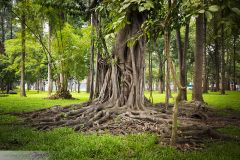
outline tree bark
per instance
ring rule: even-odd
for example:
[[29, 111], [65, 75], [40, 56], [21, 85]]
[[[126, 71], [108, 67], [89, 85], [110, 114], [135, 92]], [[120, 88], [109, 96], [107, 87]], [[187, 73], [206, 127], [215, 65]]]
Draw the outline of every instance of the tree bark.
[[[165, 84], [166, 82], [165, 89], [165, 93], [166, 91], [165, 98], [165, 107], [168, 108], [169, 103], [169, 99], [171, 94], [170, 91], [171, 93], [170, 84], [170, 73], [169, 64], [169, 60], [167, 59], [165, 63]], [[164, 36], [164, 43], [165, 41], [164, 47], [165, 45], [164, 50], [165, 56], [169, 54], [170, 50], [170, 33], [167, 31], [165, 31]]]
[[4, 44], [5, 40], [5, 29], [4, 22], [5, 18], [4, 20], [5, 12], [4, 14], [5, 10], [3, 6], [2, 8], [1, 11], [1, 28], [2, 36], [1, 34], [2, 38], [1, 36], [0, 49], [0, 54], [6, 55], [5, 54], [5, 48]]
[[87, 77], [86, 88], [86, 92], [89, 93], [90, 93], [90, 73], [91, 75], [90, 71]]
[[[186, 23], [185, 30], [184, 44], [183, 51], [184, 56], [183, 63], [184, 64], [183, 67], [184, 72], [183, 73], [185, 74], [184, 79], [185, 77], [184, 83], [185, 81], [185, 85], [181, 87], [186, 87], [187, 83], [187, 67], [186, 60], [188, 52], [189, 44], [189, 36], [190, 26], [189, 28], [190, 19], [188, 19]], [[186, 97], [185, 101], [186, 99], [187, 101], [187, 87], [186, 89], [181, 91], [182, 92], [183, 92]]]
[[94, 18], [95, 18], [93, 14], [91, 14], [91, 23], [92, 27], [91, 36], [91, 49], [90, 64], [90, 95], [89, 100], [92, 100], [94, 97], [94, 74], [95, 76], [94, 69], [94, 50], [95, 48], [94, 43], [95, 43], [94, 39], [93, 35], [94, 37]]
[[101, 18], [98, 13], [96, 16], [96, 23], [95, 25], [97, 38], [99, 42], [96, 49], [97, 54], [96, 63], [96, 78], [95, 83], [94, 98], [97, 98], [99, 95], [101, 91], [102, 86], [104, 82], [105, 75], [108, 69], [107, 65], [107, 61], [109, 57], [109, 53], [107, 47], [106, 42], [103, 35], [102, 34]]
[[80, 88], [81, 84], [79, 80], [77, 83], [77, 93], [80, 93]]
[[217, 36], [214, 39], [214, 58], [215, 68], [215, 72], [216, 86], [215, 91], [219, 91], [220, 85], [220, 79], [219, 75], [220, 71], [219, 67], [220, 65], [219, 60], [220, 62], [219, 57], [219, 38], [217, 37], [218, 33], [217, 20], [216, 21], [217, 17], [215, 13], [215, 15], [213, 24], [214, 26], [214, 36]]
[[101, 91], [97, 100], [101, 103], [107, 102], [113, 106], [127, 108], [135, 110], [139, 110], [144, 108], [144, 70], [145, 66], [144, 62], [145, 38], [143, 37], [137, 40], [131, 45], [128, 44], [129, 37], [134, 37], [134, 35], [138, 33], [145, 19], [144, 14], [136, 11], [130, 11], [127, 16], [130, 23], [126, 25], [123, 29], [121, 29], [117, 35], [116, 39], [116, 43], [113, 49], [112, 56], [113, 57], [111, 66], [108, 66], [109, 68], [105, 76], [104, 82]]
[[235, 34], [234, 36], [234, 40], [233, 44], [234, 42], [233, 46], [234, 44], [233, 49], [233, 81], [234, 87], [233, 85], [233, 90], [236, 91], [236, 46], [237, 34]]
[[60, 72], [60, 89], [58, 89], [62, 92], [67, 92], [68, 90], [68, 79], [66, 75], [65, 73], [64, 75], [63, 71], [61, 74]]
[[197, 18], [196, 19], [196, 48], [194, 58], [195, 62], [194, 71], [194, 77], [193, 94], [192, 99], [195, 101], [203, 101], [202, 92], [202, 79], [203, 61], [204, 43], [204, 18], [203, 14], [199, 14]]
[[158, 75], [159, 73], [159, 91], [162, 95], [163, 94], [164, 88], [164, 64], [163, 59], [160, 54], [161, 53], [158, 53], [159, 61], [159, 68], [158, 73], [159, 71]]
[[21, 42], [22, 46], [21, 61], [21, 68], [20, 66], [21, 72], [20, 88], [20, 96], [22, 97], [26, 97], [25, 84], [25, 60], [26, 44], [25, 45], [26, 37], [26, 32], [25, 25], [26, 21], [26, 17], [23, 13], [21, 20]]
[[149, 87], [150, 95], [149, 99], [152, 104], [153, 102], [153, 98], [152, 94], [153, 88], [153, 80], [152, 65], [152, 53], [150, 50], [149, 55]]
[[[225, 46], [224, 41], [224, 26], [225, 25], [221, 24], [221, 94], [224, 95], [225, 93], [225, 49], [224, 44]], [[223, 17], [223, 12], [222, 10], [221, 16]]]
[[[179, 66], [179, 77], [181, 86], [186, 87], [186, 55], [187, 49], [186, 45], [188, 44], [188, 37], [189, 29], [189, 25], [187, 22], [186, 26], [185, 35], [185, 41], [184, 45], [185, 44], [184, 48], [183, 48], [181, 39], [180, 28], [177, 28], [176, 32], [178, 52]], [[185, 89], [186, 90], [181, 90], [179, 91], [180, 96], [180, 100], [187, 100], [187, 90]]]
[[[157, 53], [158, 55], [158, 62], [159, 60], [158, 68], [158, 72], [159, 80], [158, 78], [159, 87], [159, 91], [162, 95], [164, 91], [164, 69], [165, 71], [164, 64], [164, 59], [162, 55], [163, 54], [159, 52]], [[156, 49], [157, 47], [157, 42], [156, 44]]]
[[48, 55], [48, 96], [51, 96], [53, 86], [52, 75], [52, 61], [50, 53], [51, 55], [51, 47], [52, 31], [50, 21], [49, 21], [48, 25], [49, 29], [48, 42], [48, 52], [49, 50]]
[[203, 65], [203, 93], [208, 93], [208, 80], [207, 65], [207, 58], [206, 43], [206, 35], [207, 27], [207, 23], [206, 18], [204, 13], [204, 50]]

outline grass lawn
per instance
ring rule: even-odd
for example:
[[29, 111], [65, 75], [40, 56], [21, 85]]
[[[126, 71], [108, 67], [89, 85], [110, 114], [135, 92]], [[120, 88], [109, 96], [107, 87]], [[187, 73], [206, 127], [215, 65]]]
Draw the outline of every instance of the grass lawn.
[[26, 111], [30, 111], [42, 108], [47, 108], [56, 105], [62, 105], [62, 106], [70, 104], [74, 104], [86, 101], [88, 100], [89, 93], [88, 95], [86, 92], [81, 92], [80, 94], [76, 93], [72, 93], [73, 97], [77, 99], [69, 100], [64, 100], [58, 99], [60, 100], [55, 100], [45, 99], [47, 96], [47, 92], [41, 92], [37, 93], [37, 91], [28, 91], [27, 93], [27, 97], [25, 97], [19, 98], [21, 97], [17, 94], [18, 95], [7, 95], [7, 97], [0, 97], [0, 112], [9, 112]]
[[[170, 147], [164, 147], [157, 143], [158, 137], [153, 134], [136, 134], [124, 136], [116, 136], [108, 134], [100, 135], [95, 134], [89, 135], [74, 132], [71, 128], [63, 128], [55, 129], [52, 131], [36, 131], [32, 129], [13, 125], [5, 125], [1, 123], [12, 122], [19, 119], [14, 116], [0, 115], [0, 145], [0, 149], [5, 150], [36, 150], [49, 151], [51, 159], [61, 160], [82, 159], [157, 159], [155, 160], [164, 159], [190, 159], [194, 160], [209, 159], [224, 160], [233, 159], [240, 160], [240, 144], [236, 142], [219, 142], [209, 143], [206, 148], [201, 151], [182, 152]], [[27, 93], [28, 98], [20, 98], [19, 95], [10, 95], [6, 97], [0, 97], [0, 112], [25, 111], [29, 111], [37, 109], [44, 108], [56, 105], [65, 105], [79, 103], [88, 100], [88, 94], [84, 92], [78, 94], [73, 92], [73, 97], [78, 98], [74, 100], [53, 100], [43, 99], [48, 96], [46, 92], [37, 93], [36, 91], [31, 91]], [[240, 92], [227, 92], [227, 95], [219, 95], [219, 93], [213, 93], [205, 94], [204, 97], [205, 101], [212, 107], [221, 109], [230, 108], [239, 111], [240, 109]], [[240, 136], [240, 128], [233, 126], [226, 126], [226, 127], [218, 130], [224, 133], [236, 136]], [[154, 103], [165, 101], [164, 100], [164, 96], [155, 92], [153, 93]], [[147, 91], [145, 96], [149, 97], [149, 93]], [[191, 95], [189, 92], [188, 96], [189, 100]]]
[[[229, 108], [240, 111], [240, 92], [230, 91], [226, 91], [226, 95], [220, 95], [220, 93], [218, 92], [210, 92], [206, 94], [203, 94], [204, 101], [211, 107], [219, 109], [225, 109]], [[164, 102], [165, 100], [165, 94], [159, 94], [159, 92], [155, 91], [153, 91], [153, 102], [156, 103]], [[187, 93], [187, 97], [190, 101], [192, 97], [192, 93], [189, 89]], [[147, 98], [149, 98], [151, 93], [147, 92], [145, 94]], [[170, 103], [173, 103], [174, 99], [172, 98], [170, 98]], [[172, 96], [175, 97], [177, 93], [173, 93]]]

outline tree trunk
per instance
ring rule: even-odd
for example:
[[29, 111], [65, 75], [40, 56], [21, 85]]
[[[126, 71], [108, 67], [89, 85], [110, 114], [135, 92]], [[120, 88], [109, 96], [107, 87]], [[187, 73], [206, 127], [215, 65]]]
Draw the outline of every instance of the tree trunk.
[[[170, 84], [170, 73], [169, 64], [169, 60], [167, 59], [165, 63], [165, 81], [166, 85], [165, 86], [165, 107], [168, 108], [169, 103], [169, 99], [171, 94], [170, 91], [171, 93]], [[164, 40], [165, 44], [163, 45], [165, 46], [164, 49], [165, 56], [169, 54], [170, 52], [170, 33], [167, 31], [165, 31], [164, 36]]]
[[40, 87], [40, 80], [37, 80], [37, 93], [39, 93]]
[[91, 75], [90, 71], [87, 77], [86, 88], [86, 92], [89, 93], [90, 93], [90, 73]]
[[106, 43], [104, 36], [102, 34], [101, 18], [97, 13], [96, 18], [95, 25], [97, 38], [99, 42], [97, 46], [97, 52], [96, 69], [96, 79], [95, 83], [94, 98], [97, 98], [99, 95], [101, 91], [101, 89], [103, 85], [106, 73], [108, 69], [107, 60], [108, 57], [109, 59], [109, 54]]
[[128, 46], [127, 42], [129, 39], [129, 37], [133, 37], [140, 29], [145, 19], [143, 13], [135, 12], [137, 11], [133, 11], [128, 14], [128, 20], [132, 24], [127, 24], [124, 28], [119, 31], [116, 38], [116, 44], [113, 49], [113, 57], [112, 64], [109, 68], [105, 76], [104, 83], [101, 89], [98, 99], [101, 103], [106, 102], [110, 102], [111, 105], [121, 107], [119, 106], [124, 106], [128, 108], [137, 110], [139, 109], [143, 109], [144, 105], [144, 67], [145, 69], [144, 60], [145, 38], [141, 38], [137, 40], [132, 46]]
[[94, 39], [94, 25], [95, 17], [92, 13], [91, 16], [91, 23], [92, 27], [91, 36], [91, 49], [90, 64], [90, 95], [89, 100], [92, 100], [94, 97], [94, 74], [95, 76], [94, 69], [94, 48], [95, 50], [94, 42], [95, 44]]
[[196, 48], [194, 58], [195, 62], [194, 71], [194, 80], [193, 78], [194, 83], [193, 88], [194, 86], [193, 93], [192, 99], [195, 101], [203, 101], [202, 92], [202, 79], [203, 61], [204, 43], [204, 18], [203, 14], [199, 14], [197, 18], [196, 19]]
[[207, 65], [207, 56], [206, 51], [207, 53], [206, 48], [206, 35], [207, 27], [207, 23], [206, 18], [204, 13], [204, 50], [203, 65], [203, 93], [208, 93], [208, 80]]
[[77, 83], [77, 93], [80, 93], [80, 86], [81, 84], [79, 80]]
[[224, 95], [225, 93], [225, 55], [224, 40], [224, 27], [222, 23], [221, 25], [221, 94]]
[[162, 95], [163, 94], [164, 88], [164, 64], [163, 59], [160, 54], [161, 53], [158, 53], [159, 61], [159, 74], [158, 72], [159, 76], [159, 91]]
[[216, 19], [217, 19], [216, 15], [215, 14], [214, 21], [214, 36], [217, 36], [214, 39], [214, 56], [215, 72], [215, 78], [213, 79], [216, 79], [216, 86], [215, 91], [219, 91], [220, 81], [219, 72], [220, 74], [219, 65], [219, 38], [217, 37], [218, 33], [218, 31]]
[[62, 73], [60, 73], [60, 89], [58, 89], [62, 92], [67, 92], [68, 90], [68, 80], [66, 74]]
[[231, 90], [231, 74], [232, 62], [231, 64], [232, 60], [231, 62], [232, 59], [231, 58], [229, 49], [227, 49], [226, 53], [227, 51], [227, 57], [226, 55], [227, 59], [226, 62], [228, 65], [228, 71], [226, 73], [226, 88], [224, 89], [229, 90]]
[[234, 49], [233, 52], [233, 81], [234, 87], [233, 85], [233, 90], [236, 91], [236, 44], [237, 34], [235, 34], [234, 36], [234, 40], [233, 44], [234, 42], [233, 46], [234, 44], [233, 49]]
[[51, 32], [52, 28], [51, 30], [50, 20], [48, 24], [49, 29], [48, 42], [48, 52], [49, 50], [48, 57], [48, 96], [51, 96], [53, 86], [52, 75], [52, 61], [50, 53], [51, 55], [51, 45], [52, 31]]
[[26, 30], [25, 28], [26, 18], [24, 14], [23, 13], [21, 20], [21, 30], [22, 28], [21, 35], [21, 42], [22, 46], [21, 61], [21, 68], [20, 66], [21, 73], [20, 88], [20, 96], [22, 97], [26, 97], [25, 84], [25, 60], [26, 44], [25, 45], [26, 37], [26, 32], [25, 34]]
[[5, 18], [4, 20], [5, 13], [4, 15], [5, 10], [3, 6], [2, 8], [1, 11], [2, 9], [1, 14], [1, 29], [2, 35], [1, 33], [2, 38], [1, 36], [0, 49], [0, 54], [6, 55], [5, 54], [5, 48], [4, 44], [5, 40], [5, 31], [4, 22]]
[[[185, 32], [185, 37], [184, 48], [183, 48], [181, 39], [180, 28], [177, 28], [176, 32], [177, 42], [178, 51], [179, 67], [179, 77], [181, 86], [186, 87], [186, 56], [188, 43], [189, 27], [189, 22], [187, 22]], [[186, 89], [184, 90], [181, 89], [179, 95], [180, 93], [180, 100], [187, 100], [187, 91]]]
[[31, 85], [29, 81], [27, 84], [27, 90], [29, 91], [31, 89]]
[[153, 88], [153, 80], [152, 65], [152, 53], [150, 50], [149, 55], [149, 67], [148, 65], [149, 69], [149, 87], [150, 95], [149, 99], [152, 104], [153, 102], [153, 98], [152, 94]]

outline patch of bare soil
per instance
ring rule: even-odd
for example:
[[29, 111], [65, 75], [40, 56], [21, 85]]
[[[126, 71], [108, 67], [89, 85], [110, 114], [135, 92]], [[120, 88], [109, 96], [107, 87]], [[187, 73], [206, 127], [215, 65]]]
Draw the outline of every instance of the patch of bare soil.
[[[172, 109], [171, 105], [167, 111], [163, 104], [157, 104], [153, 106], [146, 102], [145, 106], [149, 106], [141, 110], [128, 109], [130, 107], [117, 107], [107, 103], [101, 104], [86, 102], [87, 103], [71, 105], [63, 107], [59, 106], [54, 106], [47, 109], [43, 109], [31, 112], [17, 113], [11, 113], [23, 117], [24, 121], [23, 124], [27, 126], [33, 127], [39, 130], [48, 130], [59, 127], [70, 127], [79, 132], [123, 134], [147, 132], [155, 133], [160, 136], [159, 143], [166, 145], [168, 145], [170, 141], [172, 121]], [[240, 127], [240, 116], [233, 113], [226, 116], [220, 116], [216, 110], [210, 109], [207, 105], [200, 102], [183, 102], [180, 104], [178, 117], [179, 121], [177, 137], [176, 147], [182, 150], [197, 149], [203, 148], [206, 141], [213, 140], [230, 140], [239, 141], [239, 137], [233, 137], [217, 132], [216, 129], [224, 127], [228, 125], [234, 125]]]

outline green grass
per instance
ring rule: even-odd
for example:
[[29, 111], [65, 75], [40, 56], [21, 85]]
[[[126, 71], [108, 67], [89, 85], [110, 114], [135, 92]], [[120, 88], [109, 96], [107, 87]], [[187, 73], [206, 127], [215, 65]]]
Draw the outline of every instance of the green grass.
[[87, 92], [76, 93], [72, 93], [73, 97], [77, 99], [71, 100], [61, 100], [63, 99], [55, 100], [45, 99], [47, 96], [47, 92], [43, 92], [37, 93], [37, 91], [28, 91], [27, 93], [27, 97], [21, 97], [17, 94], [18, 95], [12, 95], [1, 97], [0, 98], [0, 112], [11, 112], [26, 111], [30, 111], [42, 108], [47, 108], [56, 105], [60, 105], [64, 106], [64, 105], [80, 103], [80, 102], [87, 101], [88, 99], [89, 94], [85, 93]]
[[217, 130], [225, 134], [229, 134], [230, 135], [239, 137], [240, 135], [240, 128], [239, 128], [235, 126], [230, 125], [228, 126], [224, 127], [226, 128], [221, 128]]
[[[240, 111], [240, 92], [232, 91], [226, 91], [226, 95], [220, 95], [220, 93], [218, 92], [210, 92], [206, 94], [203, 94], [204, 101], [211, 107], [219, 109], [226, 109], [228, 108]], [[159, 92], [155, 91], [153, 91], [153, 102], [156, 103], [164, 102], [165, 100], [165, 94], [160, 94]], [[191, 100], [192, 96], [192, 91], [188, 90], [187, 95], [188, 100]], [[174, 99], [173, 99], [176, 95], [176, 93], [174, 93], [172, 94], [173, 98], [170, 98], [170, 103], [173, 103]], [[148, 98], [150, 97], [150, 93], [149, 92], [145, 92], [146, 97]]]
[[[143, 134], [136, 134], [121, 136], [106, 134], [102, 135], [92, 134], [87, 135], [82, 133], [78, 133], [69, 128], [59, 128], [52, 131], [36, 131], [32, 129], [13, 125], [4, 125], [3, 123], [18, 121], [18, 117], [6, 115], [0, 115], [0, 149], [11, 150], [36, 150], [49, 151], [51, 159], [61, 160], [96, 159], [150, 159], [154, 160], [165, 159], [170, 160], [174, 159], [178, 160], [180, 159], [199, 160], [203, 159], [212, 160], [210, 159], [223, 160], [240, 159], [240, 144], [236, 142], [221, 142], [209, 143], [207, 148], [201, 151], [182, 152], [169, 147], [164, 147], [157, 143], [159, 139], [156, 135], [147, 133]], [[28, 97], [24, 98], [20, 98], [19, 95], [11, 95], [4, 97], [0, 97], [0, 112], [19, 111], [27, 111], [49, 107], [55, 105], [65, 105], [79, 103], [88, 100], [88, 94], [83, 92], [79, 94], [75, 93], [72, 96], [78, 99], [74, 100], [54, 100], [42, 99], [47, 96], [47, 92], [42, 92], [38, 93], [34, 91], [27, 92]], [[240, 109], [240, 92], [227, 92], [227, 95], [219, 95], [219, 93], [210, 93], [204, 95], [204, 99], [210, 106], [221, 109], [230, 108], [239, 111]], [[219, 129], [219, 131], [229, 135], [240, 136], [240, 128], [233, 126], [227, 126], [224, 128]], [[164, 96], [154, 92], [153, 97], [155, 103], [160, 102], [164, 102]], [[146, 96], [149, 97], [149, 92], [146, 92]], [[188, 97], [190, 98], [191, 94], [189, 92]]]
[[187, 159], [191, 160], [200, 159], [209, 159], [223, 160], [234, 159], [238, 160], [240, 156], [240, 145], [235, 142], [219, 142], [211, 144], [205, 149], [201, 151], [183, 152], [177, 150], [169, 147], [164, 147], [155, 142], [158, 142], [158, 137], [152, 134], [135, 134], [123, 136], [117, 136], [108, 134], [100, 135], [94, 134], [90, 135], [86, 135], [82, 133], [77, 133], [68, 128], [61, 128], [53, 130], [54, 131], [44, 132], [34, 131], [28, 128], [9, 126], [4, 126], [0, 128], [0, 147], [5, 149], [18, 150], [36, 150], [47, 151], [50, 153], [51, 159], [61, 160], [88, 159], [150, 159], [154, 160], [165, 159], [173, 160], [171, 159]]

